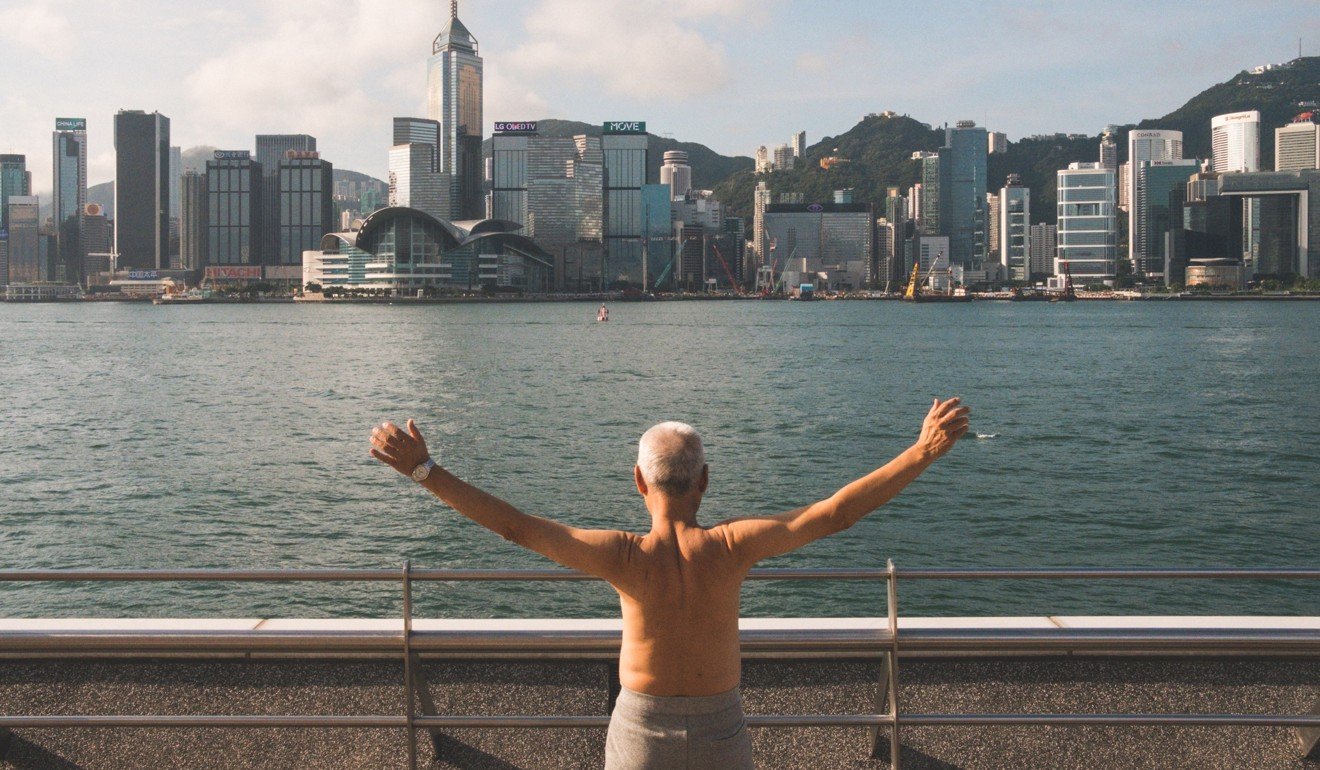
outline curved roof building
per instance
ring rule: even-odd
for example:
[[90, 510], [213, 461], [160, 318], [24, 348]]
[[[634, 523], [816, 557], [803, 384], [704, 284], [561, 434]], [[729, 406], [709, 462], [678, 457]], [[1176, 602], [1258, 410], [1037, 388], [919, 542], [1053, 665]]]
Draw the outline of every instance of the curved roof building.
[[495, 219], [455, 222], [440, 219], [420, 210], [404, 207], [387, 207], [369, 215], [358, 230], [325, 234], [320, 250], [303, 253], [303, 284], [392, 291], [397, 294], [411, 294], [419, 291], [501, 289], [544, 291], [551, 286], [553, 266], [551, 256], [520, 232], [521, 224]]

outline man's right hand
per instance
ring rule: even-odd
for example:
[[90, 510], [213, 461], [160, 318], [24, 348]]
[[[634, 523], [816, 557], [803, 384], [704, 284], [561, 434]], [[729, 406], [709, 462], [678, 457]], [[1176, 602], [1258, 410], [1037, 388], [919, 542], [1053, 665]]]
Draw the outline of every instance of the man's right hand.
[[970, 408], [960, 405], [960, 399], [956, 397], [942, 402], [937, 397], [924, 420], [917, 444], [921, 451], [933, 459], [937, 459], [947, 453], [968, 430]]

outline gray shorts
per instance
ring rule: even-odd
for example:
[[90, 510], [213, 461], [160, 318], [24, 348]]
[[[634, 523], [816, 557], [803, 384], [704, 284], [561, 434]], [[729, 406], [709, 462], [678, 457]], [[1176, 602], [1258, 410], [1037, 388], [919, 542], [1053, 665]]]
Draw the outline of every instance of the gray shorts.
[[740, 693], [737, 688], [716, 695], [692, 697], [666, 697], [644, 694], [622, 687], [612, 715], [606, 742], [606, 770], [623, 770], [688, 768], [692, 769], [745, 770], [753, 768], [750, 736], [747, 730]]

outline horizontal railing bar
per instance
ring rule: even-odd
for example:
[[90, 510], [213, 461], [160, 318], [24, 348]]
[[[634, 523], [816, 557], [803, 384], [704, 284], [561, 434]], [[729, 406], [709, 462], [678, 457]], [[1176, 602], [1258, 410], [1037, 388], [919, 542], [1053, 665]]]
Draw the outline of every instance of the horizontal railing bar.
[[[406, 717], [382, 715], [345, 716], [293, 715], [199, 715], [177, 716], [136, 715], [46, 715], [42, 716], [0, 716], [0, 728], [17, 729], [114, 727], [165, 728], [404, 728], [407, 724]], [[1320, 727], [1319, 715], [1116, 713], [1080, 714], [917, 714], [899, 715], [904, 725], [931, 726], [995, 726], [1018, 725], [1090, 726], [1207, 726]], [[609, 726], [609, 715], [495, 715], [491, 716], [416, 716], [412, 723], [419, 728], [599, 728]], [[747, 715], [748, 727], [820, 727], [892, 725], [893, 719], [888, 714], [830, 714], [822, 715]]]
[[[899, 632], [904, 651], [1015, 650], [1160, 650], [1170, 652], [1217, 650], [1258, 650], [1320, 653], [1320, 629], [919, 629]], [[0, 652], [251, 652], [395, 652], [402, 641], [402, 631], [266, 632], [257, 630], [176, 632], [48, 631], [0, 631]], [[523, 631], [455, 632], [414, 630], [411, 643], [414, 651], [459, 654], [589, 652], [617, 655], [621, 641], [620, 631]], [[833, 652], [848, 651], [863, 653], [886, 649], [892, 640], [887, 631], [866, 629], [818, 631], [807, 629], [800, 631], [753, 630], [741, 632], [740, 645], [744, 653], [775, 651]]]
[[1299, 579], [1320, 579], [1320, 569], [1301, 568], [1189, 569], [1171, 568], [1167, 569], [1119, 568], [1073, 568], [1067, 569], [1040, 568], [1032, 569], [897, 569], [897, 577], [906, 580], [1017, 579], [1152, 579], [1216, 579], [1249, 580]]
[[[0, 582], [399, 582], [400, 573], [392, 569], [313, 569], [264, 570], [199, 569], [20, 569], [0, 570]], [[908, 580], [1080, 579], [1087, 580], [1133, 579], [1193, 579], [1274, 580], [1320, 579], [1320, 569], [1293, 568], [1203, 569], [1084, 568], [1074, 569], [906, 569], [897, 571], [897, 577]], [[412, 580], [416, 582], [591, 581], [599, 578], [577, 571], [558, 569], [434, 569], [413, 569]], [[753, 580], [804, 580], [809, 581], [888, 580], [887, 570], [863, 568], [764, 568], [751, 570], [747, 578]]]

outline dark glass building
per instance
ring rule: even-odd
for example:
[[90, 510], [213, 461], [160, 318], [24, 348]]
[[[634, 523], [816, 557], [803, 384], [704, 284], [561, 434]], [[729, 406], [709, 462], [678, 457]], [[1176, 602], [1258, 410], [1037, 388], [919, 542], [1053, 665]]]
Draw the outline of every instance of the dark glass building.
[[0, 230], [8, 230], [8, 206], [10, 198], [16, 196], [27, 196], [31, 194], [31, 175], [26, 169], [26, 159], [25, 155], [9, 154], [0, 155]]
[[209, 221], [207, 175], [191, 171], [183, 174], [180, 179], [181, 207], [180, 223], [181, 267], [186, 270], [199, 270], [207, 265], [208, 225]]
[[262, 209], [262, 166], [252, 159], [248, 151], [216, 151], [214, 159], [207, 161], [207, 253], [208, 265], [218, 266], [235, 265], [263, 265], [259, 239]]
[[289, 152], [314, 152], [318, 149], [316, 137], [303, 134], [279, 134], [275, 135], [257, 135], [255, 139], [256, 147], [255, 161], [262, 168], [261, 187], [261, 199], [264, 207], [259, 216], [261, 226], [256, 253], [261, 261], [255, 264], [278, 264], [281, 246], [280, 217], [280, 185], [279, 172], [280, 164]]
[[119, 269], [169, 269], [169, 208], [170, 120], [161, 114], [123, 110], [116, 115], [114, 124], [116, 156], [115, 203], [115, 246]]
[[623, 285], [641, 286], [643, 277], [642, 258], [643, 221], [646, 213], [643, 198], [643, 187], [648, 183], [649, 157], [649, 138], [644, 121], [617, 121], [604, 124], [601, 140], [605, 170], [605, 200], [606, 288]]
[[988, 139], [986, 129], [975, 125], [974, 121], [959, 121], [955, 127], [946, 129], [946, 143], [938, 150], [939, 196], [939, 233], [949, 238], [951, 263], [968, 267], [979, 266], [986, 258], [986, 207]]
[[60, 282], [82, 283], [85, 246], [83, 217], [87, 199], [87, 165], [86, 120], [79, 118], [58, 118], [53, 136], [53, 185], [52, 216], [54, 221], [56, 242], [55, 279]]
[[303, 252], [318, 249], [323, 235], [338, 230], [333, 199], [333, 166], [314, 152], [288, 152], [278, 167], [279, 195], [279, 246], [275, 263], [281, 265], [301, 265]]

